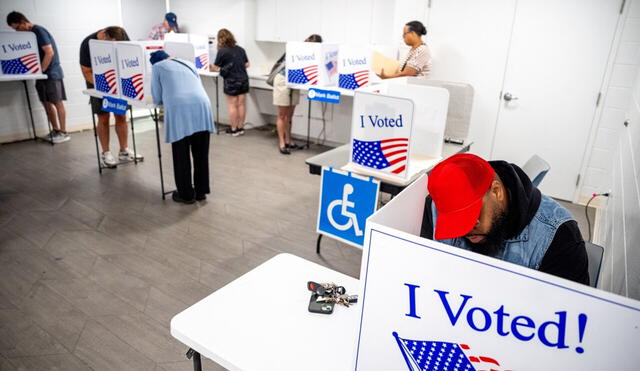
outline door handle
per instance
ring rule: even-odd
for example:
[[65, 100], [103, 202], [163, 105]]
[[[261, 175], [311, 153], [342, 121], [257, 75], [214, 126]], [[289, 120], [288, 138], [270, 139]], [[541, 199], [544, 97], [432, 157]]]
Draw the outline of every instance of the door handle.
[[503, 99], [508, 102], [514, 100], [518, 100], [518, 97], [512, 95], [511, 93], [507, 92], [503, 95]]

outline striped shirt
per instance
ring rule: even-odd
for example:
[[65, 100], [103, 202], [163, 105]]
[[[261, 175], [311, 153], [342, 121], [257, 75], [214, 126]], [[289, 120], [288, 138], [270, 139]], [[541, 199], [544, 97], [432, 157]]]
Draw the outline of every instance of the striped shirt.
[[430, 51], [427, 45], [423, 43], [419, 46], [415, 48], [410, 50], [400, 63], [401, 71], [406, 67], [410, 67], [416, 70], [416, 77], [427, 77], [430, 75], [432, 63], [431, 60], [432, 60]]

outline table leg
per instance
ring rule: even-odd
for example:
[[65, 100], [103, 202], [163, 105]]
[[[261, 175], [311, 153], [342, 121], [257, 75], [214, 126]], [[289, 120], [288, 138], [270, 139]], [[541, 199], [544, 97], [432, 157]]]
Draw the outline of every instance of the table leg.
[[307, 137], [306, 148], [309, 149], [310, 147], [310, 124], [311, 106], [311, 101], [308, 101], [308, 106], [307, 125]]
[[99, 174], [102, 174], [102, 168], [101, 164], [99, 148], [98, 141], [97, 129], [96, 125], [95, 116], [92, 112], [93, 133], [94, 132], [95, 145], [97, 158], [99, 171]]
[[134, 164], [138, 165], [137, 164], [137, 158], [136, 143], [135, 136], [134, 123], [134, 119], [132, 110], [132, 106], [129, 106], [130, 117], [131, 125], [131, 132], [133, 144], [134, 154]]
[[218, 131], [219, 123], [219, 76], [215, 76], [216, 102], [216, 116], [214, 122], [217, 136], [219, 133], [219, 129]]
[[28, 107], [33, 133], [33, 139], [37, 141], [37, 138], [32, 110], [29, 94], [27, 82], [28, 81], [24, 80], [22, 81], [24, 86], [26, 98], [27, 99]]
[[155, 122], [156, 136], [157, 146], [159, 166], [161, 186], [162, 198], [163, 200], [166, 199], [165, 195], [166, 195], [164, 186], [163, 173], [163, 169], [161, 157], [161, 149], [159, 129], [159, 118], [157, 108], [154, 108], [153, 114], [154, 124]]
[[320, 250], [322, 237], [324, 235], [320, 234], [319, 234], [317, 239], [316, 248], [316, 253], [319, 254], [320, 254]]
[[202, 371], [201, 360], [201, 356], [198, 352], [191, 348], [190, 348], [186, 354], [187, 358], [189, 359], [193, 359], [193, 361], [194, 371]]

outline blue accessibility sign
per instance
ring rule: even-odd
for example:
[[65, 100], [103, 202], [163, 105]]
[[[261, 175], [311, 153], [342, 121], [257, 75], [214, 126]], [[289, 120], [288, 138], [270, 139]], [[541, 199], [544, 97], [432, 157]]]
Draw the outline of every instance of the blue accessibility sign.
[[327, 90], [312, 88], [310, 88], [307, 93], [307, 100], [313, 100], [323, 102], [332, 103], [336, 103], [336, 104], [340, 102], [340, 97], [341, 95], [339, 91]]
[[377, 206], [380, 182], [372, 177], [366, 177], [331, 168], [323, 168], [321, 186], [320, 203], [318, 217], [317, 232], [324, 234], [341, 241], [355, 246], [362, 247], [364, 243], [364, 235], [366, 219], [374, 213]]
[[119, 99], [106, 96], [104, 96], [102, 100], [102, 106], [101, 110], [105, 112], [113, 112], [111, 113], [122, 115], [126, 114], [127, 109], [128, 105], [126, 100]]

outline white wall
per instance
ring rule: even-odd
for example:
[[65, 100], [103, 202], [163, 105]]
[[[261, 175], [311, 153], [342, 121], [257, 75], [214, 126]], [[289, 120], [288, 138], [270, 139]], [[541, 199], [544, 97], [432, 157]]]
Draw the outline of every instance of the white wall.
[[619, 31], [614, 44], [609, 68], [602, 91], [601, 108], [597, 114], [597, 126], [587, 156], [584, 181], [582, 183], [580, 202], [584, 202], [592, 193], [603, 193], [612, 188], [612, 160], [618, 148], [620, 134], [624, 127], [623, 122], [632, 97], [634, 79], [640, 66], [640, 0], [628, 0], [620, 22]]
[[[86, 88], [79, 66], [79, 47], [84, 37], [101, 28], [112, 25], [119, 25], [121, 21], [120, 4], [118, 0], [65, 0], [64, 5], [56, 1], [40, 0], [1, 0], [0, 5], [0, 14], [2, 18], [0, 25], [0, 31], [12, 31], [6, 24], [6, 15], [13, 10], [21, 12], [32, 22], [44, 26], [52, 34], [56, 41], [65, 77], [64, 81], [68, 100], [65, 104], [67, 111], [67, 125], [70, 130], [80, 127], [86, 127], [91, 124], [91, 115], [87, 97], [80, 92]], [[21, 82], [2, 82], [0, 92], [0, 142], [4, 141], [28, 138], [30, 127], [26, 100]], [[47, 132], [46, 115], [37, 97], [34, 87], [34, 83], [30, 82], [30, 94], [37, 131], [41, 133]]]
[[636, 68], [636, 74], [635, 82], [631, 87], [631, 95], [627, 110], [623, 112], [622, 120], [627, 122], [628, 126], [622, 125], [617, 131], [617, 135], [614, 142], [615, 150], [611, 151], [610, 165], [611, 169], [611, 194], [606, 203], [605, 207], [599, 210], [596, 217], [596, 234], [594, 242], [605, 247], [605, 252], [600, 287], [609, 291], [634, 298], [640, 299], [640, 222], [640, 68]]

